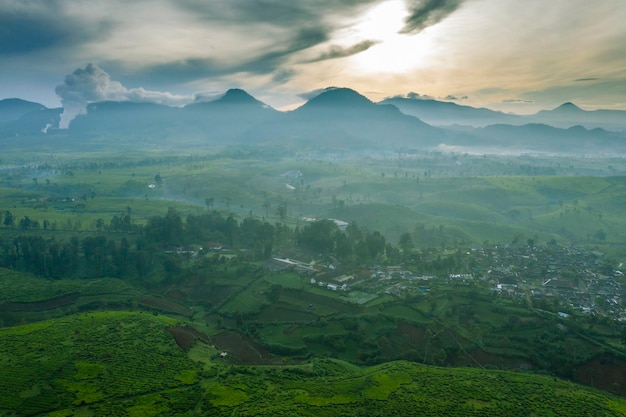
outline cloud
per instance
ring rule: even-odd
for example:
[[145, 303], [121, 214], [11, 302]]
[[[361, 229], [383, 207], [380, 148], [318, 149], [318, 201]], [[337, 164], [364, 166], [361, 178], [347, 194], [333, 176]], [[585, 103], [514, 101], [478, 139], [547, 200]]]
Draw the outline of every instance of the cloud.
[[331, 59], [335, 59], [347, 57], [357, 54], [366, 50], [379, 43], [379, 41], [371, 40], [365, 40], [349, 47], [343, 47], [335, 45], [331, 46], [327, 51], [321, 54], [317, 57], [307, 62], [312, 63]]
[[408, 94], [407, 92], [406, 98], [414, 100], [433, 100], [434, 98], [433, 96], [427, 95], [422, 95], [418, 93], [414, 92], [409, 92]]
[[291, 59], [292, 55], [328, 40], [327, 31], [322, 25], [300, 29], [289, 37], [273, 40], [272, 45], [255, 53], [242, 54], [235, 60], [217, 60], [213, 58], [191, 57], [163, 63], [149, 64], [136, 71], [136, 75], [145, 78], [149, 78], [153, 81], [166, 82], [173, 80], [180, 82], [187, 82], [239, 73], [245, 73], [259, 75], [274, 74], [274, 81], [279, 82], [285, 82], [296, 72], [288, 68], [282, 68]]
[[598, 78], [596, 78], [590, 77], [588, 78], [583, 78], [575, 79], [574, 82], [581, 82], [596, 81], [600, 79]]
[[405, 20], [405, 26], [401, 29], [399, 33], [404, 34], [414, 34], [419, 32], [428, 27], [440, 22], [459, 8], [464, 0], [407, 0], [407, 7], [409, 10], [409, 15]]
[[274, 72], [272, 76], [272, 80], [273, 82], [278, 84], [282, 84], [287, 82], [296, 76], [299, 73], [295, 70], [291, 69], [279, 69]]
[[61, 115], [60, 128], [67, 128], [69, 124], [77, 115], [85, 113], [87, 104], [102, 101], [120, 101], [147, 102], [168, 105], [183, 105], [193, 101], [192, 97], [175, 95], [167, 92], [149, 91], [142, 88], [135, 88], [129, 89], [123, 86], [120, 82], [112, 80], [109, 74], [96, 65], [90, 63], [84, 69], [78, 68], [73, 73], [66, 76], [63, 84], [58, 85], [55, 90], [56, 94], [60, 97], [64, 110]]
[[291, 28], [297, 28], [308, 25], [312, 22], [331, 22], [342, 16], [352, 16], [370, 6], [381, 2], [381, 0], [324, 0], [306, 1], [302, 0], [289, 2], [282, 0], [216, 0], [209, 2], [202, 0], [189, 0], [180, 3], [180, 7], [187, 10], [198, 19], [206, 21], [252, 24], [262, 23], [260, 24]]
[[[178, 3], [178, 7], [191, 13], [192, 18], [206, 24], [216, 25], [234, 34], [239, 34], [248, 40], [253, 33], [253, 39], [262, 44], [259, 48], [240, 55], [234, 62], [220, 65], [205, 65], [206, 74], [219, 75], [245, 72], [258, 75], [271, 73], [278, 70], [274, 78], [282, 81], [290, 70], [282, 67], [290, 62], [296, 54], [328, 42], [337, 30], [345, 27], [346, 22], [373, 5], [381, 2], [381, 0], [323, 0], [286, 2], [282, 0], [218, 0], [210, 2], [198, 0], [190, 0]], [[365, 40], [347, 48], [332, 46], [318, 57], [299, 63], [310, 63], [349, 56], [366, 50], [375, 44], [375, 41]]]
[[502, 103], [513, 104], [534, 104], [534, 101], [532, 100], [520, 99], [505, 99], [501, 101]]
[[63, 7], [63, 2], [56, 0], [48, 1], [9, 1], [0, 6], [0, 55], [20, 55], [53, 49], [70, 49], [98, 39], [106, 39], [115, 27], [111, 19], [80, 19], [74, 16], [65, 16], [61, 20], [58, 16], [59, 12]]
[[226, 93], [223, 91], [201, 91], [203, 92], [198, 92], [193, 94], [192, 98], [194, 103], [204, 102], [208, 102], [216, 100], [223, 96]]
[[448, 95], [442, 98], [443, 100], [452, 101], [467, 100], [469, 97], [465, 95], [460, 97], [453, 95]]
[[310, 100], [316, 97], [325, 92], [337, 89], [338, 87], [333, 86], [329, 86], [329, 87], [318, 89], [313, 90], [306, 92], [298, 94], [297, 96], [306, 100]]

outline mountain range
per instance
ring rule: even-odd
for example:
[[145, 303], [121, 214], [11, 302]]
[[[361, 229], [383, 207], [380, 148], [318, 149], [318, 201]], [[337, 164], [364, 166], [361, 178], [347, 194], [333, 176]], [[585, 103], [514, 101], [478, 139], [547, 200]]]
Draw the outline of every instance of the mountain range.
[[240, 89], [231, 89], [214, 101], [193, 103], [181, 108], [148, 103], [106, 101], [88, 104], [85, 112], [71, 121], [68, 129], [58, 129], [62, 108], [50, 109], [40, 104], [17, 99], [0, 100], [0, 138], [51, 135], [88, 144], [90, 138], [115, 137], [140, 137], [159, 142], [190, 140], [200, 143], [227, 144], [281, 143], [327, 150], [373, 150], [444, 149], [448, 146], [463, 152], [542, 152], [574, 154], [623, 154], [626, 149], [626, 111], [608, 110], [586, 111], [569, 102], [551, 110], [544, 110], [532, 115], [521, 116], [424, 98], [388, 98], [377, 104], [350, 88], [328, 88], [295, 110], [283, 112], [276, 110]]
[[405, 113], [417, 117], [430, 124], [443, 126], [452, 125], [462, 125], [476, 127], [481, 127], [496, 124], [522, 125], [536, 123], [546, 124], [554, 127], [567, 128], [579, 125], [588, 129], [601, 128], [606, 130], [622, 132], [626, 131], [626, 111], [620, 110], [600, 110], [586, 111], [570, 102], [565, 103], [552, 110], [543, 110], [531, 115], [520, 115], [495, 111], [488, 109], [459, 105], [455, 103], [431, 99], [394, 97], [383, 100], [380, 104], [393, 104]]

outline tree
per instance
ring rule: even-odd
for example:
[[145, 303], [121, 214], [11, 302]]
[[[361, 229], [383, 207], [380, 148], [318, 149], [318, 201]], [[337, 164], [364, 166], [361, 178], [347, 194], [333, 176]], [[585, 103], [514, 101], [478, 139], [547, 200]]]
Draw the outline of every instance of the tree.
[[370, 234], [367, 234], [366, 239], [366, 243], [368, 248], [370, 259], [374, 260], [384, 253], [386, 244], [385, 238], [377, 231]]
[[399, 245], [405, 254], [415, 247], [414, 246], [412, 239], [411, 233], [407, 232], [405, 232], [400, 236], [399, 241]]
[[280, 296], [282, 292], [283, 287], [281, 285], [277, 284], [272, 284], [274, 285], [271, 285], [267, 294], [268, 302], [269, 300], [271, 303], [275, 303], [280, 300]]
[[172, 245], [178, 246], [182, 244], [184, 236], [183, 229], [183, 222], [181, 217], [177, 211], [174, 208], [170, 207], [165, 217], [155, 217], [150, 219], [144, 229], [147, 238], [153, 242], [157, 242], [163, 246]]
[[321, 253], [325, 253], [332, 254], [334, 251], [334, 235], [338, 230], [338, 226], [332, 220], [322, 219], [307, 224], [302, 230], [299, 237], [299, 243]]
[[281, 202], [278, 207], [277, 210], [277, 214], [280, 218], [283, 223], [285, 219], [287, 214], [287, 203], [285, 202]]
[[23, 230], [25, 230], [31, 227], [32, 222], [30, 218], [28, 216], [24, 216], [24, 218], [20, 220], [19, 225], [19, 227]]
[[15, 219], [13, 215], [9, 210], [5, 211], [4, 216], [3, 224], [7, 227], [13, 227], [15, 224]]
[[271, 207], [271, 203], [269, 199], [265, 199], [262, 206], [263, 206], [264, 209], [265, 207], [266, 217], [269, 217], [269, 211]]

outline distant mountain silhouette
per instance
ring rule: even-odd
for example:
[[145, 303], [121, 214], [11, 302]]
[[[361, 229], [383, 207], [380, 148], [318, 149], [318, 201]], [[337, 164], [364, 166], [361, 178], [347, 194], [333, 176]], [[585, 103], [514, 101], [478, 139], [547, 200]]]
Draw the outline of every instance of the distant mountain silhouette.
[[280, 113], [268, 105], [258, 100], [242, 89], [230, 89], [221, 97], [213, 101], [188, 104], [183, 108], [186, 129], [193, 129], [196, 135], [205, 137], [215, 142], [253, 141], [256, 139], [248, 131], [258, 124], [279, 117]]
[[[443, 144], [466, 149], [488, 149], [499, 152], [544, 152], [573, 154], [626, 153], [626, 134], [597, 128], [608, 124], [617, 130], [626, 123], [626, 112], [606, 110], [586, 111], [571, 103], [566, 103], [554, 109], [527, 116], [518, 116], [433, 100], [394, 98], [375, 103], [352, 89], [332, 87], [327, 89], [295, 110], [279, 112], [240, 89], [232, 89], [213, 101], [192, 103], [182, 108], [172, 107], [151, 103], [123, 102], [99, 102], [88, 105], [86, 112], [73, 120], [67, 130], [57, 129], [62, 109], [47, 109], [43, 106], [17, 99], [0, 101], [0, 112], [7, 121], [0, 124], [0, 137], [33, 136], [55, 133], [68, 139], [89, 143], [90, 138], [113, 140], [130, 140], [166, 146], [181, 146], [185, 143], [202, 144], [243, 144], [266, 143], [299, 149], [334, 151], [352, 151], [434, 149]], [[441, 127], [435, 127], [418, 118], [417, 114]]]
[[570, 102], [564, 103], [553, 110], [544, 110], [532, 115], [521, 115], [509, 114], [482, 108], [477, 108], [431, 99], [394, 97], [383, 100], [378, 104], [393, 104], [406, 114], [415, 116], [430, 124], [438, 126], [446, 126], [457, 125], [479, 127], [483, 127], [494, 124], [506, 124], [519, 126], [532, 123], [539, 123], [562, 128], [567, 128], [578, 125], [584, 126], [589, 129], [598, 128], [615, 131], [626, 132], [626, 111], [616, 110], [601, 110], [587, 111]]
[[312, 141], [319, 144], [332, 145], [339, 147], [356, 147], [369, 146], [399, 148], [413, 148], [436, 145], [447, 133], [429, 125], [414, 117], [403, 114], [394, 106], [380, 106], [350, 88], [331, 88], [316, 96], [300, 107], [286, 114], [281, 127], [284, 131], [282, 135], [297, 138], [303, 142]]
[[583, 112], [585, 111], [571, 102], [566, 102], [554, 109], [552, 112], [557, 113], [580, 114], [578, 113]]
[[580, 125], [589, 128], [601, 128], [610, 130], [626, 132], [626, 111], [618, 110], [599, 110], [587, 111], [570, 102], [567, 102], [551, 110], [542, 110], [534, 115], [524, 117], [528, 120], [539, 123], [545, 123], [557, 127], [561, 127], [565, 128]]
[[356, 110], [371, 109], [373, 104], [371, 100], [360, 94], [354, 90], [347, 88], [333, 88], [328, 88], [323, 92], [307, 101], [305, 104], [298, 109], [300, 111], [314, 109], [338, 109], [338, 108], [351, 111]]
[[47, 108], [41, 104], [16, 98], [5, 99], [0, 100], [0, 124], [17, 120], [26, 114], [34, 111], [43, 110]]
[[49, 109], [41, 104], [18, 99], [6, 99], [0, 101], [0, 134], [12, 136], [19, 135], [44, 133], [51, 129], [58, 127], [60, 118], [61, 108], [53, 109]]
[[106, 101], [89, 104], [86, 113], [78, 116], [70, 122], [69, 129], [70, 133], [93, 134], [108, 132], [138, 132], [162, 134], [163, 129], [169, 129], [176, 120], [180, 109], [152, 103]]
[[205, 101], [192, 103], [184, 107], [188, 110], [196, 110], [210, 108], [215, 108], [229, 106], [252, 106], [262, 108], [269, 108], [269, 106], [255, 98], [245, 91], [240, 89], [229, 89], [224, 95], [212, 101]]
[[86, 114], [76, 117], [70, 124], [70, 133], [76, 133], [96, 135], [108, 132], [123, 132], [140, 133], [145, 137], [164, 140], [171, 137], [203, 140], [215, 143], [230, 143], [241, 140], [247, 130], [256, 124], [275, 116], [278, 112], [240, 89], [230, 89], [221, 97], [213, 101], [192, 103], [182, 108], [171, 107], [152, 103], [120, 102], [103, 102], [93, 103], [88, 106]]
[[460, 142], [456, 144], [478, 148], [488, 148], [494, 151], [498, 150], [504, 152], [510, 151], [517, 152], [544, 152], [558, 154], [609, 154], [617, 151], [623, 153], [626, 149], [626, 136], [615, 132], [611, 132], [597, 128], [590, 130], [580, 126], [575, 126], [565, 129], [552, 127], [544, 124], [534, 123], [520, 126], [501, 124], [492, 125], [477, 129], [467, 128], [461, 129], [465, 134], [464, 143]]
[[378, 104], [390, 104], [397, 107], [406, 114], [417, 117], [429, 124], [443, 126], [456, 124], [477, 127], [481, 127], [498, 123], [514, 123], [519, 120], [519, 116], [507, 114], [483, 108], [476, 108], [468, 106], [459, 105], [455, 103], [440, 101], [431, 99], [394, 97], [383, 100]]

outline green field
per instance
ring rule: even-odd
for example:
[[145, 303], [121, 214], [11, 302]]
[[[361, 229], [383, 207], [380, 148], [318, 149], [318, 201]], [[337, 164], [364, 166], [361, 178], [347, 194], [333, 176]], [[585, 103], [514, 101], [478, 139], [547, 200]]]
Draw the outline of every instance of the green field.
[[[623, 177], [575, 176], [570, 174], [578, 165], [583, 173], [592, 162], [584, 159], [564, 162], [558, 158], [533, 161], [539, 165], [546, 164], [554, 167], [556, 175], [546, 176], [505, 175], [504, 167], [494, 163], [491, 175], [456, 175], [444, 167], [458, 160], [439, 155], [398, 161], [385, 158], [348, 158], [335, 162], [312, 159], [295, 159], [287, 154], [271, 155], [261, 151], [256, 158], [252, 152], [236, 154], [227, 152], [186, 156], [144, 157], [131, 153], [119, 159], [104, 155], [99, 158], [80, 153], [70, 153], [59, 159], [27, 169], [16, 169], [0, 176], [0, 210], [10, 210], [18, 221], [26, 215], [42, 224], [45, 219], [58, 234], [63, 230], [96, 231], [99, 218], [107, 225], [113, 216], [130, 213], [133, 222], [140, 224], [173, 206], [184, 215], [200, 213], [208, 207], [241, 216], [252, 215], [266, 217], [272, 221], [280, 220], [277, 211], [280, 204], [286, 204], [286, 222], [294, 225], [301, 224], [301, 216], [329, 216], [378, 230], [394, 243], [406, 231], [414, 232], [417, 226], [435, 229], [443, 227], [442, 236], [415, 236], [416, 244], [428, 246], [438, 240], [449, 246], [457, 241], [509, 243], [517, 234], [544, 242], [553, 239], [569, 243], [624, 247], [626, 225], [620, 210], [626, 201], [626, 182]], [[464, 156], [468, 165], [489, 163], [476, 157]], [[158, 174], [161, 180], [157, 188], [148, 188]], [[302, 176], [288, 177], [282, 174], [298, 170]], [[611, 165], [611, 161], [597, 160], [599, 166]]]

